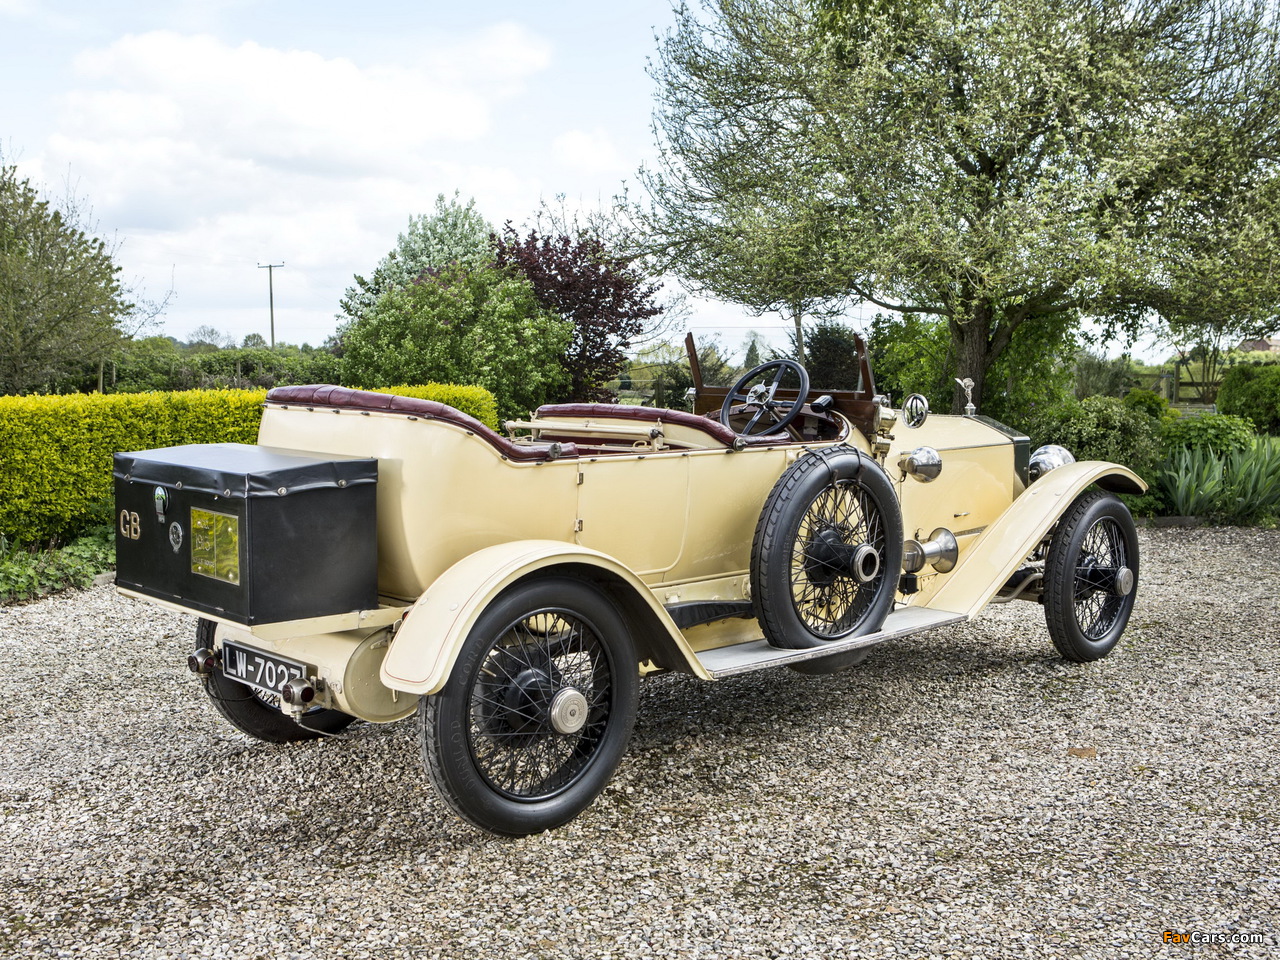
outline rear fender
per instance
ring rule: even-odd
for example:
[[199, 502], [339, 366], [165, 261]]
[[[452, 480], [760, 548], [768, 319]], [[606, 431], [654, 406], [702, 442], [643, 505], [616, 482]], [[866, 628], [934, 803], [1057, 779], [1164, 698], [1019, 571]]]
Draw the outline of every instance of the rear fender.
[[650, 589], [626, 566], [603, 553], [563, 541], [531, 540], [506, 543], [485, 548], [457, 562], [436, 579], [406, 614], [391, 643], [380, 672], [381, 681], [389, 688], [416, 694], [434, 694], [444, 687], [466, 637], [485, 607], [513, 583], [536, 575], [562, 575], [592, 582], [616, 604], [631, 629], [641, 660], [651, 660], [665, 668], [709, 678], [681, 633]]
[[997, 521], [987, 528], [967, 550], [944, 584], [925, 604], [930, 608], [951, 611], [973, 617], [987, 604], [1037, 546], [1080, 493], [1093, 484], [1115, 493], [1139, 494], [1146, 490], [1146, 484], [1137, 474], [1125, 467], [1100, 461], [1082, 461], [1054, 469], [1029, 486]]

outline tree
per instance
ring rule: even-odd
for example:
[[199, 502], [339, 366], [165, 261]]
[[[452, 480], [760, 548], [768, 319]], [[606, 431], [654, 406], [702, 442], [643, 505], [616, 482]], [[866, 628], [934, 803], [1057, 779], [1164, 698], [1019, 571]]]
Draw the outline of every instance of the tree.
[[1081, 400], [1093, 396], [1122, 397], [1137, 384], [1131, 359], [1128, 354], [1112, 359], [1083, 347], [1077, 353], [1074, 366], [1074, 397]]
[[232, 335], [219, 330], [211, 325], [206, 324], [196, 327], [189, 335], [188, 346], [195, 352], [206, 352], [235, 348], [235, 341]]
[[134, 309], [118, 279], [120, 270], [105, 242], [85, 233], [73, 201], [68, 201], [66, 211], [53, 208], [12, 166], [0, 167], [0, 394], [25, 393], [45, 389], [103, 359], [121, 339], [120, 324]]
[[260, 333], [250, 333], [245, 336], [241, 343], [241, 348], [268, 349], [269, 345], [266, 339]]
[[755, 330], [749, 331], [744, 344], [744, 353], [743, 368], [744, 372], [753, 369], [762, 362], [761, 346], [765, 339]]
[[347, 329], [341, 366], [343, 384], [373, 388], [432, 382], [479, 385], [493, 392], [501, 417], [519, 417], [561, 394], [569, 379], [560, 361], [574, 334], [571, 323], [542, 308], [529, 281], [512, 269], [489, 266], [470, 268], [457, 263], [406, 287], [388, 289], [365, 316], [354, 321]]
[[565, 399], [576, 401], [610, 401], [616, 398], [606, 387], [622, 368], [630, 343], [642, 333], [648, 321], [664, 312], [654, 299], [661, 285], [650, 281], [631, 258], [612, 252], [598, 233], [590, 230], [547, 236], [532, 230], [522, 238], [509, 222], [500, 237], [493, 237], [497, 265], [510, 266], [528, 279], [541, 306], [572, 324], [573, 335], [561, 361], [569, 377]]
[[861, 384], [860, 369], [857, 357], [857, 333], [835, 319], [821, 318], [810, 325], [804, 333], [804, 343], [807, 347], [807, 354], [801, 354], [801, 342], [796, 334], [788, 334], [795, 357], [805, 364], [813, 390], [857, 390]]
[[1152, 305], [1160, 316], [1159, 337], [1174, 346], [1190, 374], [1190, 359], [1199, 361], [1198, 395], [1201, 402], [1214, 403], [1224, 355], [1239, 340], [1264, 336], [1280, 323], [1280, 273], [1276, 258], [1280, 245], [1280, 176], [1273, 175], [1244, 191], [1203, 203], [1184, 204], [1169, 215], [1178, 221], [1186, 243], [1166, 251]]
[[437, 195], [434, 212], [410, 217], [407, 229], [398, 236], [396, 245], [376, 266], [369, 279], [357, 275], [340, 302], [342, 312], [338, 318], [347, 322], [365, 316], [387, 290], [406, 288], [428, 271], [441, 269], [455, 262], [475, 268], [492, 261], [491, 237], [493, 228], [476, 209], [474, 198], [462, 204], [456, 190], [452, 199], [446, 199], [444, 194]]
[[[682, 8], [657, 57], [659, 166], [643, 175], [653, 203], [647, 215], [656, 247], [670, 252], [672, 266], [712, 293], [752, 305], [762, 301], [740, 277], [836, 303], [847, 297], [945, 322], [958, 376], [972, 378], [983, 398], [989, 373], [1016, 341], [1041, 326], [1075, 325], [1083, 314], [1102, 316], [1131, 332], [1168, 285], [1164, 270], [1186, 246], [1186, 220], [1250, 193], [1275, 169], [1280, 126], [1280, 66], [1275, 5], [1264, 0], [1102, 0], [815, 0], [783, 0], [708, 0], [701, 12]], [[963, 395], [952, 387], [952, 409], [960, 410]]]

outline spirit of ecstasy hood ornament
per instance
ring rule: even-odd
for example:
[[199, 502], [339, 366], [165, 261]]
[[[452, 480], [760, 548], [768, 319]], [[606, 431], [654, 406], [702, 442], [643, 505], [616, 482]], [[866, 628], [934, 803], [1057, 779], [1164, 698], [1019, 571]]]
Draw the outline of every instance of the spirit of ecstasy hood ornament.
[[972, 392], [975, 385], [971, 378], [967, 377], [963, 379], [956, 378], [955, 382], [964, 390], [966, 397], [965, 416], [973, 416], [976, 412], [976, 407], [973, 403], [972, 398]]

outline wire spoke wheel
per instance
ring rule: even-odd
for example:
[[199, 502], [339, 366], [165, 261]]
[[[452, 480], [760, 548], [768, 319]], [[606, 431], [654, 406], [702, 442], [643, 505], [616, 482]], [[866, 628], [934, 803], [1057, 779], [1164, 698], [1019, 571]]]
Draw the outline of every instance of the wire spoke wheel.
[[[479, 772], [496, 791], [515, 800], [536, 800], [552, 796], [577, 780], [599, 748], [610, 716], [613, 668], [607, 651], [593, 626], [566, 610], [538, 611], [512, 624], [485, 655], [472, 688], [467, 734]], [[555, 722], [553, 704], [566, 702], [566, 696], [580, 695], [574, 701], [584, 713], [581, 720]]]
[[1118, 641], [1126, 627], [1135, 602], [1139, 563], [1136, 529], [1128, 509], [1115, 496], [1096, 489], [1082, 494], [1065, 512], [1051, 538], [1045, 562], [1045, 586], [1044, 599], [1047, 625], [1055, 647], [1064, 658], [1085, 663], [1106, 656]]
[[585, 582], [549, 577], [516, 585], [488, 605], [473, 625], [442, 691], [421, 700], [423, 762], [439, 795], [460, 816], [484, 830], [501, 835], [521, 836], [559, 826], [583, 811], [605, 786], [622, 757], [634, 723], [638, 696], [638, 663], [629, 630], [611, 599]]
[[1112, 517], [1102, 517], [1090, 527], [1082, 544], [1082, 554], [1073, 580], [1074, 611], [1077, 624], [1086, 638], [1096, 642], [1104, 638], [1114, 626], [1124, 608], [1127, 597], [1119, 595], [1110, 587], [1118, 570], [1128, 568], [1128, 559], [1123, 536], [1118, 524]]
[[[813, 634], [832, 639], [850, 634], [862, 623], [887, 572], [879, 563], [886, 546], [884, 526], [879, 507], [857, 481], [840, 481], [822, 488], [801, 518], [791, 553], [791, 596], [797, 615]], [[869, 580], [865, 577], [873, 562], [876, 570]]]
[[[753, 541], [751, 579], [753, 608], [770, 645], [794, 649], [820, 647], [832, 641], [863, 635], [878, 630], [891, 608], [901, 565], [903, 543], [901, 514], [892, 483], [875, 460], [851, 447], [841, 446], [810, 453], [796, 461], [779, 479], [762, 509]], [[864, 659], [867, 650], [853, 650], [792, 665], [804, 673], [822, 673], [845, 669]]]

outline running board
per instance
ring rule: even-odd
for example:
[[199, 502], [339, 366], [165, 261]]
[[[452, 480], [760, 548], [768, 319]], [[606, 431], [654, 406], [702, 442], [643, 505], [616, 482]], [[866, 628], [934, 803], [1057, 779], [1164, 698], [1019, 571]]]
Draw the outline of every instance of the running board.
[[821, 658], [870, 646], [884, 641], [966, 621], [968, 617], [964, 614], [926, 608], [904, 607], [889, 614], [880, 631], [846, 640], [834, 641], [816, 647], [800, 649], [784, 649], [771, 646], [763, 639], [698, 652], [696, 656], [713, 680], [783, 665]]

